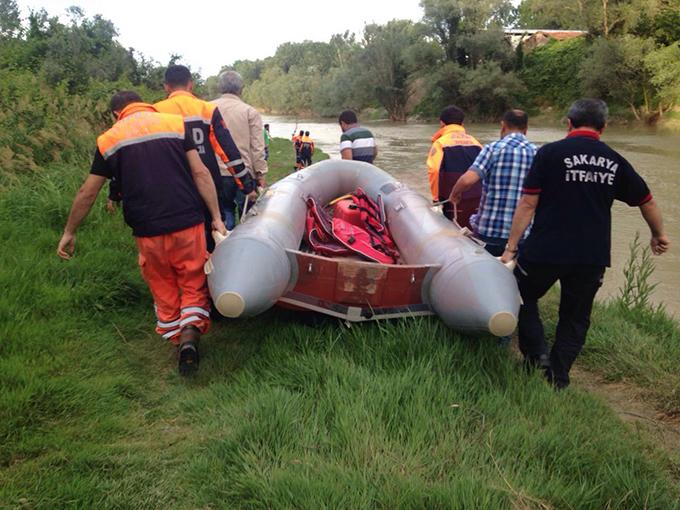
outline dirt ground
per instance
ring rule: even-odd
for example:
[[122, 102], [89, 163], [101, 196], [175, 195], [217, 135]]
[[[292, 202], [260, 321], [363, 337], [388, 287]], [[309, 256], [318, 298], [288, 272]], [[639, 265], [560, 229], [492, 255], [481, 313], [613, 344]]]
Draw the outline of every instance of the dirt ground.
[[577, 387], [582, 388], [602, 399], [624, 422], [628, 423], [637, 430], [646, 432], [653, 439], [657, 446], [672, 454], [680, 451], [680, 416], [670, 416], [657, 410], [651, 401], [645, 399], [640, 389], [633, 384], [622, 382], [611, 383], [604, 380], [596, 374], [574, 366], [570, 373], [573, 383]]

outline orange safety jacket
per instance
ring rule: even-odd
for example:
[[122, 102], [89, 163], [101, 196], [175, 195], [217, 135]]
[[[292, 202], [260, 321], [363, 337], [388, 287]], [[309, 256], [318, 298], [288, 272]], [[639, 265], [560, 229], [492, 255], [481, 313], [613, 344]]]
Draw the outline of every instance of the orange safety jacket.
[[312, 155], [314, 154], [314, 143], [311, 137], [305, 135], [299, 140], [300, 144], [300, 152], [302, 152], [303, 148], [305, 146], [309, 148], [311, 156]]
[[168, 98], [155, 104], [157, 111], [182, 115], [188, 130], [192, 136], [202, 161], [210, 171], [218, 191], [218, 196], [222, 195], [223, 185], [221, 181], [221, 175], [216, 155], [222, 160], [230, 173], [235, 179], [237, 184], [245, 193], [249, 193], [255, 189], [255, 184], [244, 164], [239, 151], [218, 108], [213, 104], [196, 97], [188, 91], [175, 91], [170, 94]]
[[[441, 128], [432, 138], [433, 143], [427, 159], [428, 175], [433, 201], [440, 201], [448, 199], [455, 183], [462, 174], [468, 170], [481, 150], [482, 146], [475, 138], [467, 134], [463, 126], [454, 124], [450, 124]], [[475, 185], [480, 189], [476, 191], [481, 197], [481, 185]]]
[[291, 139], [296, 153], [298, 155], [301, 143], [302, 136], [301, 138], [299, 135], [293, 135]]
[[203, 203], [193, 179], [186, 152], [195, 148], [194, 142], [185, 130], [185, 123], [180, 115], [160, 113], [151, 105], [143, 103], [131, 103], [121, 111], [117, 121], [112, 127], [97, 138], [97, 148], [90, 173], [114, 180], [123, 205], [124, 218], [136, 237], [149, 237], [173, 233], [204, 222]]

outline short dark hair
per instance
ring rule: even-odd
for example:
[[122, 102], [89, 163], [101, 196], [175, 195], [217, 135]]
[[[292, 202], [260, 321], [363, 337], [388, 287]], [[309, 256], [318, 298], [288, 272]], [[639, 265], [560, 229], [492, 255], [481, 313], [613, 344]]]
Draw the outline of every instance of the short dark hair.
[[303, 136], [304, 134], [304, 130], [300, 130], [299, 135], [299, 136]]
[[111, 112], [119, 112], [127, 106], [132, 103], [138, 102], [142, 102], [142, 98], [135, 92], [130, 90], [118, 91], [111, 99], [110, 102], [110, 106]]
[[181, 86], [186, 86], [192, 80], [192, 76], [190, 70], [186, 66], [180, 65], [169, 65], [165, 72], [164, 80], [166, 84], [172, 87]]
[[528, 124], [528, 117], [527, 113], [522, 110], [516, 109], [512, 109], [505, 112], [502, 118], [503, 122], [507, 125], [514, 128], [523, 130], [527, 128]]
[[306, 131], [305, 134], [305, 136], [309, 136], [310, 132], [308, 131]]
[[456, 124], [462, 124], [464, 120], [465, 116], [464, 112], [461, 109], [454, 105], [450, 105], [443, 109], [440, 115], [440, 119], [445, 125]]
[[347, 124], [354, 124], [358, 122], [357, 116], [355, 112], [352, 110], [344, 110], [339, 116], [338, 120], [339, 122], [343, 122]]
[[267, 123], [265, 123], [263, 127], [266, 129], [269, 129], [270, 125]]
[[574, 102], [569, 109], [567, 116], [574, 128], [585, 127], [590, 127], [601, 131], [606, 125], [608, 114], [608, 108], [606, 102], [600, 99], [587, 98], [583, 98]]

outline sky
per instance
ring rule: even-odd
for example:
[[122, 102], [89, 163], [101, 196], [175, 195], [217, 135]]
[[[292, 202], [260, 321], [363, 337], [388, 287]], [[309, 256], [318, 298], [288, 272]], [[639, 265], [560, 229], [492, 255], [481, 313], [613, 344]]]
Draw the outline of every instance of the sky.
[[76, 5], [82, 8], [88, 17], [99, 14], [113, 22], [119, 31], [118, 41], [125, 47], [131, 47], [164, 65], [172, 54], [182, 54], [182, 63], [201, 73], [204, 78], [218, 73], [221, 67], [237, 60], [263, 58], [274, 54], [277, 46], [285, 42], [316, 41], [328, 41], [333, 34], [348, 30], [360, 34], [367, 23], [384, 23], [394, 18], [418, 20], [423, 16], [418, 0], [313, 0], [309, 2], [290, 2], [282, 0], [247, 0], [236, 2], [232, 0], [190, 2], [142, 0], [17, 0], [23, 16], [27, 16], [30, 10], [44, 9], [50, 14], [65, 18], [65, 11], [69, 6]]

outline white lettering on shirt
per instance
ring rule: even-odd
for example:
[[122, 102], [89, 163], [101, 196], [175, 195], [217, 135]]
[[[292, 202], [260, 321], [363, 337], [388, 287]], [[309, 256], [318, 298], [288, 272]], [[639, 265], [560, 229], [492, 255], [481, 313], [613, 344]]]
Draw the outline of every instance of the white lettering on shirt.
[[[565, 175], [565, 182], [578, 182], [585, 183], [590, 182], [598, 184], [602, 184], [613, 185], [616, 172], [619, 164], [605, 157], [585, 154], [579, 154], [566, 157], [563, 160], [566, 168]], [[578, 166], [587, 166], [589, 169], [575, 168]], [[602, 169], [600, 172], [596, 168]]]

